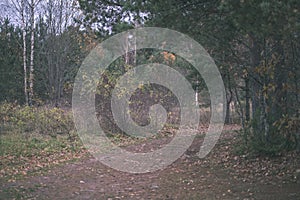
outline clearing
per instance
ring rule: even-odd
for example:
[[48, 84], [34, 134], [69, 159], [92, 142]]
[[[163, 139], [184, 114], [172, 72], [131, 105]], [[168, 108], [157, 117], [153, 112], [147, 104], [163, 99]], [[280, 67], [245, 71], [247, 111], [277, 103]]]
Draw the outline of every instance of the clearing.
[[[111, 199], [223, 199], [300, 199], [300, 157], [298, 153], [293, 152], [273, 158], [265, 157], [251, 157], [247, 155], [240, 155], [236, 153], [237, 136], [237, 132], [233, 131], [234, 127], [230, 126], [224, 130], [218, 143], [210, 154], [205, 159], [200, 159], [195, 155], [203, 141], [203, 137], [197, 137], [192, 145], [181, 158], [165, 169], [151, 173], [141, 174], [133, 174], [117, 171], [106, 166], [96, 160], [87, 153], [83, 153], [79, 159], [63, 163], [43, 170], [39, 173], [24, 175], [12, 181], [5, 177], [0, 178], [0, 199]], [[152, 140], [148, 145], [131, 145], [128, 149], [135, 149], [139, 151], [143, 148], [151, 148], [167, 141], [163, 138]]]

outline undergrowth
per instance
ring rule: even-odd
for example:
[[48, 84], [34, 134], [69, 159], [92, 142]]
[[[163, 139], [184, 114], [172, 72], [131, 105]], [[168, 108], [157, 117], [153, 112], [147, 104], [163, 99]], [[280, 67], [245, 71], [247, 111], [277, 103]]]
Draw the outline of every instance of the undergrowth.
[[82, 143], [75, 130], [71, 112], [56, 108], [21, 106], [9, 103], [2, 103], [0, 106], [0, 177], [5, 177], [12, 180], [20, 175], [24, 175], [47, 168], [55, 164], [57, 164], [80, 157], [86, 153]]

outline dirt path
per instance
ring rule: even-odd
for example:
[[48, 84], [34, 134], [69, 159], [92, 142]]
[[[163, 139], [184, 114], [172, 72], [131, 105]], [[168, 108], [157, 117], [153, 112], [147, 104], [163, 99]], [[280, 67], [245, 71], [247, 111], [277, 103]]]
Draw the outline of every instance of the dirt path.
[[53, 168], [43, 175], [28, 177], [13, 183], [8, 183], [0, 179], [0, 199], [300, 199], [300, 185], [295, 174], [295, 169], [300, 168], [299, 155], [291, 155], [273, 159], [263, 158], [247, 158], [232, 154], [233, 138], [233, 134], [228, 132], [222, 134], [221, 140], [210, 155], [204, 159], [200, 159], [195, 156], [196, 149], [201, 145], [202, 139], [198, 138], [184, 155], [169, 167], [163, 170], [152, 173], [142, 174], [131, 174], [117, 171], [103, 165], [91, 157], [83, 158], [76, 162]]

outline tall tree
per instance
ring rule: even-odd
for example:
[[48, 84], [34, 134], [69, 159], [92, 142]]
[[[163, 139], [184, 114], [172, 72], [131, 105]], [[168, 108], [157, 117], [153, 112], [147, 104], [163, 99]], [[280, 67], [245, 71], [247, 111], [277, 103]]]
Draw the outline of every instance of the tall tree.
[[[35, 21], [36, 9], [41, 0], [31, 0], [30, 2], [27, 0], [9, 0], [10, 6], [11, 4], [11, 9], [17, 12], [18, 13], [20, 22], [22, 26], [23, 32], [23, 58], [24, 80], [24, 91], [25, 101], [27, 105], [31, 105], [34, 97], [34, 88], [33, 90], [34, 82], [34, 55], [35, 33]], [[27, 37], [26, 39], [27, 33], [27, 25], [29, 22], [30, 33], [31, 37], [30, 42], [30, 57], [29, 70], [29, 74], [28, 76], [27, 61], [28, 63], [27, 54]], [[29, 83], [29, 87], [28, 89], [28, 85]]]
[[[40, 2], [42, 0], [31, 0], [30, 5], [29, 3], [30, 11], [30, 31], [31, 35], [30, 52], [30, 58], [29, 83], [29, 104], [31, 105], [33, 104], [34, 96], [34, 62], [35, 38], [35, 24], [36, 8]], [[23, 1], [25, 0], [21, 0]]]
[[20, 11], [21, 15], [23, 39], [23, 60], [24, 78], [24, 91], [25, 101], [28, 106], [29, 103], [29, 98], [27, 88], [28, 90], [27, 81], [27, 55], [26, 36], [26, 29], [25, 12], [25, 0], [21, 0], [21, 9]]
[[[251, 121], [252, 131], [255, 140], [259, 142], [258, 147], [272, 146], [278, 148], [286, 144], [282, 144], [289, 140], [295, 141], [294, 137], [300, 137], [296, 130], [299, 130], [299, 124], [290, 129], [291, 134], [287, 134], [287, 130], [276, 124], [281, 124], [284, 115], [290, 120], [296, 120], [291, 116], [299, 116], [299, 87], [296, 81], [290, 80], [299, 80], [299, 44], [298, 46], [300, 32], [299, 27], [300, 9], [300, 2], [296, 0], [255, 0], [243, 1], [230, 0], [226, 1], [218, 0], [198, 0], [180, 1], [176, 0], [164, 1], [160, 0], [146, 1], [131, 1], [127, 3], [122, 1], [98, 1], [81, 0], [81, 6], [86, 15], [86, 21], [105, 24], [106, 18], [122, 20], [111, 16], [117, 13], [125, 14], [129, 12], [137, 13], [144, 12], [149, 20], [145, 23], [152, 26], [161, 26], [174, 29], [190, 35], [203, 45], [213, 57], [219, 67], [225, 67], [227, 70], [222, 70], [229, 93], [228, 103], [233, 93], [238, 99], [244, 115], [242, 119], [248, 121], [252, 112]], [[98, 8], [106, 4], [110, 6], [120, 8], [115, 12], [106, 12], [104, 16], [98, 12]], [[234, 84], [234, 93], [229, 92]], [[291, 123], [283, 119], [284, 123]], [[300, 144], [300, 140], [296, 141]]]
[[37, 54], [39, 67], [37, 70], [39, 82], [42, 83], [38, 86], [40, 91], [44, 90], [44, 94], [41, 96], [47, 96], [51, 103], [58, 104], [62, 97], [66, 81], [70, 81], [74, 76], [74, 74], [78, 68], [80, 62], [85, 54], [82, 54], [80, 47], [85, 45], [81, 43], [82, 36], [78, 27], [73, 19], [78, 11], [76, 7], [76, 1], [66, 1], [58, 0], [56, 1], [50, 1], [42, 5], [43, 12], [39, 17], [37, 34], [39, 43], [37, 45], [38, 50]]
[[23, 75], [22, 60], [22, 32], [21, 28], [16, 26], [12, 25], [8, 19], [7, 19], [0, 23], [0, 90], [1, 92], [0, 97], [0, 101], [10, 101], [14, 102], [17, 101], [23, 104], [24, 100]]
[[7, 7], [11, 9], [11, 10], [15, 12], [19, 15], [19, 19], [21, 23], [23, 40], [23, 60], [24, 80], [24, 92], [25, 102], [27, 106], [29, 103], [28, 85], [28, 81], [27, 62], [27, 44], [26, 40], [27, 32], [27, 23], [28, 19], [26, 15], [26, 13], [28, 9], [28, 2], [25, 0], [10, 0], [7, 2]]

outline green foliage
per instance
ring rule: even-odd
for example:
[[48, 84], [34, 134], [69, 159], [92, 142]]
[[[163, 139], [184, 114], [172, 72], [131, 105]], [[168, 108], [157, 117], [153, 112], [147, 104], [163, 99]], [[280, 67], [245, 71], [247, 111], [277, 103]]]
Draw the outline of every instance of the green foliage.
[[42, 18], [39, 23], [36, 31], [37, 36], [36, 38], [37, 42], [36, 46], [35, 73], [35, 100], [47, 101], [54, 104], [62, 101], [63, 100], [71, 102], [69, 85], [73, 83], [81, 62], [86, 54], [84, 49], [85, 45], [89, 45], [89, 43], [83, 44], [85, 41], [83, 35], [79, 32], [78, 27], [69, 27], [59, 34], [56, 33], [44, 23]]
[[50, 153], [61, 152], [65, 150], [73, 150], [78, 149], [80, 145], [79, 138], [77, 142], [71, 141], [67, 135], [55, 138], [48, 136], [30, 133], [31, 134], [25, 135], [23, 134], [10, 132], [9, 134], [0, 135], [0, 156], [18, 156], [29, 157], [35, 155], [41, 155], [46, 153]]
[[299, 130], [299, 118], [293, 117], [284, 116], [284, 117], [274, 123], [269, 130], [267, 134], [263, 134], [264, 131], [260, 129], [261, 125], [260, 126], [261, 121], [256, 117], [252, 120], [250, 124], [244, 129], [240, 131], [241, 141], [241, 145], [242, 146], [238, 147], [240, 152], [245, 153], [249, 153], [253, 155], [257, 155], [258, 154], [263, 155], [274, 156], [279, 154], [284, 151], [295, 150], [299, 142]]
[[16, 101], [22, 102], [23, 98], [23, 81], [22, 56], [22, 51], [20, 47], [20, 44], [22, 40], [21, 35], [21, 30], [10, 23], [9, 20], [5, 20], [2, 24], [0, 21], [0, 102], [5, 100], [10, 101]]
[[82, 143], [77, 134], [73, 131], [69, 134], [59, 135], [55, 138], [48, 135], [44, 135], [31, 132], [32, 133], [23, 134], [13, 130], [11, 131], [6, 131], [6, 134], [0, 134], [0, 177], [13, 181], [18, 178], [21, 178], [25, 175], [30, 174], [41, 173], [53, 166], [67, 161], [76, 159], [80, 155], [84, 155], [85, 153]]
[[[69, 26], [58, 34], [53, 32], [52, 27], [45, 23], [45, 20], [41, 15], [36, 27], [35, 32], [34, 71], [34, 103], [39, 106], [44, 102], [59, 103], [62, 99], [70, 101], [70, 89], [68, 86], [72, 84], [81, 63], [87, 52], [86, 47], [94, 41], [88, 41], [78, 29], [78, 27]], [[25, 99], [24, 94], [24, 83], [23, 46], [22, 29], [19, 27], [10, 23], [8, 19], [0, 23], [0, 89], [1, 93], [0, 98], [0, 102], [6, 101], [13, 102], [24, 103]], [[30, 54], [30, 34], [28, 33], [25, 39], [27, 43], [27, 67], [28, 69], [30, 59], [28, 59]]]
[[269, 140], [266, 140], [262, 137], [260, 132], [255, 132], [254, 130], [253, 134], [249, 135], [249, 143], [245, 146], [247, 147], [249, 152], [253, 154], [266, 155], [271, 156], [275, 156], [281, 153], [282, 151], [287, 150], [285, 147], [285, 143], [290, 141], [288, 141], [284, 136], [279, 133], [275, 131], [270, 132], [268, 135]]
[[69, 112], [56, 108], [37, 107], [21, 106], [5, 102], [0, 104], [0, 177], [10, 178], [14, 179], [21, 176], [31, 173], [40, 172], [41, 169], [46, 169], [52, 165], [64, 162], [75, 158], [80, 154], [85, 152], [81, 141], [74, 129], [74, 126], [72, 118]]
[[281, 117], [278, 121], [274, 122], [274, 126], [279, 134], [283, 135], [286, 140], [285, 147], [289, 149], [294, 149], [296, 148], [299, 152], [300, 150], [300, 119], [296, 114], [294, 115], [285, 115]]
[[36, 107], [22, 106], [16, 105], [9, 103], [2, 103], [0, 106], [0, 117], [2, 120], [0, 124], [3, 130], [0, 132], [9, 132], [11, 131], [17, 133], [33, 133], [31, 132], [42, 134], [50, 135], [56, 137], [57, 134], [69, 134], [72, 129], [73, 131], [74, 127], [73, 121], [71, 115], [67, 112], [63, 110], [56, 108]]
[[[112, 27], [112, 34], [132, 28], [138, 23], [140, 25], [165, 27], [177, 30], [187, 34], [202, 44], [213, 57], [219, 67], [222, 74], [228, 95], [234, 101], [247, 102], [239, 108], [241, 119], [252, 118], [251, 123], [247, 120], [242, 123], [247, 124], [244, 135], [246, 143], [255, 151], [269, 154], [286, 149], [300, 148], [299, 130], [300, 86], [299, 88], [300, 70], [299, 12], [300, 3], [296, 0], [242, 0], [212, 1], [208, 0], [200, 1], [196, 0], [182, 1], [171, 0], [127, 1], [123, 0], [115, 1], [80, 0], [79, 3], [84, 15], [82, 23], [88, 26], [102, 24], [99, 31], [102, 36], [108, 34], [108, 27]], [[82, 35], [78, 27], [69, 27], [60, 32], [45, 18], [41, 15], [36, 27], [35, 68], [35, 96], [42, 101], [49, 99], [56, 102], [65, 96], [66, 90], [70, 92], [76, 72], [86, 52], [92, 48], [95, 40]], [[105, 118], [103, 126], [108, 126], [111, 132], [115, 132], [114, 128], [110, 128], [109, 124], [113, 123], [109, 98], [112, 90], [118, 78], [132, 68], [134, 64], [138, 65], [151, 62], [157, 62], [170, 65], [183, 74], [189, 79], [195, 89], [199, 86], [194, 83], [200, 80], [199, 87], [204, 88], [205, 84], [183, 59], [176, 57], [172, 60], [172, 52], [164, 52], [149, 50], [138, 50], [136, 58], [132, 59], [133, 53], [128, 51], [130, 59], [125, 63], [123, 58], [116, 60], [108, 71], [103, 74], [103, 82], [99, 84], [97, 106]], [[0, 101], [17, 102], [22, 103], [24, 99], [23, 89], [24, 79], [22, 63], [22, 30], [12, 25], [6, 20], [0, 24]], [[0, 108], [1, 131], [34, 132], [53, 135], [60, 133], [68, 133], [73, 125], [63, 111], [58, 109], [47, 109], [23, 107], [5, 103]], [[147, 87], [141, 87], [139, 93], [145, 97]], [[86, 80], [85, 85], [94, 84], [93, 80]], [[141, 104], [136, 101], [135, 110]], [[250, 106], [253, 110], [250, 118]], [[244, 111], [248, 117], [242, 116]], [[27, 44], [30, 40], [28, 33]], [[138, 119], [144, 119], [138, 115]]]

